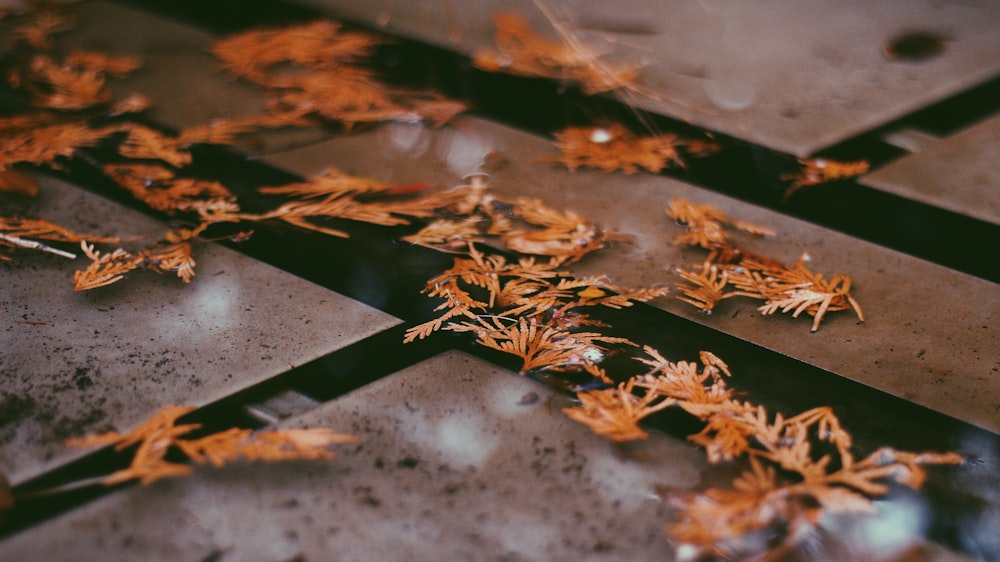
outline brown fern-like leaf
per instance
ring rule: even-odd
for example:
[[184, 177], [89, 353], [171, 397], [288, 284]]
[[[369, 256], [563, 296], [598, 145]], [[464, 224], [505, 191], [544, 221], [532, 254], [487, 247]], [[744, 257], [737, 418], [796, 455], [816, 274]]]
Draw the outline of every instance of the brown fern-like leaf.
[[564, 408], [563, 412], [571, 419], [588, 426], [596, 433], [613, 441], [621, 442], [648, 438], [648, 433], [639, 426], [640, 421], [651, 414], [674, 405], [674, 400], [652, 393], [646, 393], [642, 398], [633, 393], [634, 379], [612, 388], [600, 390], [590, 390], [577, 393], [580, 406]]
[[105, 165], [104, 170], [117, 184], [126, 189], [137, 199], [142, 201], [154, 209], [169, 212], [196, 212], [203, 218], [207, 220], [238, 212], [235, 195], [218, 182], [188, 178], [178, 178], [173, 171], [155, 164], [128, 163]]
[[115, 127], [92, 128], [83, 123], [58, 123], [38, 127], [3, 131], [0, 135], [0, 171], [6, 170], [12, 164], [19, 163], [44, 164], [57, 167], [56, 158], [61, 157], [69, 158], [80, 148], [94, 146], [117, 131]]
[[34, 93], [34, 105], [43, 108], [61, 110], [80, 110], [104, 104], [111, 100], [111, 93], [105, 86], [105, 74], [100, 70], [58, 63], [46, 55], [37, 55], [32, 60], [24, 76], [18, 79], [18, 84]]
[[747, 222], [730, 219], [727, 214], [712, 205], [704, 204], [695, 204], [683, 199], [672, 199], [666, 212], [667, 216], [686, 226], [686, 232], [674, 238], [675, 243], [700, 246], [709, 249], [728, 242], [728, 236], [725, 231], [726, 224], [756, 236], [774, 235], [773, 230]]
[[209, 463], [218, 468], [239, 459], [254, 461], [280, 461], [298, 459], [334, 459], [334, 454], [327, 448], [333, 444], [347, 444], [356, 443], [361, 440], [357, 436], [337, 433], [325, 428], [273, 430], [254, 433], [251, 429], [234, 428], [194, 440], [177, 440], [173, 443], [188, 457], [196, 463]]
[[215, 42], [211, 48], [212, 53], [223, 61], [228, 70], [239, 76], [269, 85], [272, 81], [266, 72], [270, 67], [283, 63], [289, 63], [315, 70], [333, 68], [370, 55], [379, 41], [375, 36], [364, 33], [344, 31], [338, 23], [328, 20], [320, 20], [310, 23], [278, 29], [256, 30], [241, 33]]
[[158, 273], [174, 271], [184, 283], [189, 283], [195, 274], [194, 268], [196, 263], [193, 257], [193, 251], [191, 240], [206, 228], [208, 224], [204, 224], [194, 229], [182, 229], [167, 232], [164, 241], [149, 248], [140, 253], [143, 264], [149, 269]]
[[572, 171], [582, 167], [594, 168], [607, 173], [621, 171], [627, 174], [633, 174], [643, 170], [653, 173], [658, 173], [667, 168], [686, 166], [678, 149], [685, 142], [671, 133], [652, 136], [637, 136], [618, 124], [614, 124], [607, 127], [569, 127], [555, 133], [556, 138], [555, 145], [563, 155], [553, 160], [563, 164]]
[[600, 59], [603, 53], [583, 45], [570, 34], [565, 32], [562, 42], [544, 38], [537, 34], [521, 16], [511, 13], [499, 13], [494, 16], [496, 51], [482, 50], [474, 54], [474, 66], [489, 72], [503, 72], [522, 76], [543, 77], [570, 81], [579, 84], [586, 94], [595, 94], [619, 89], [634, 90], [640, 67], [631, 64], [613, 65]]
[[119, 147], [119, 153], [123, 156], [135, 159], [155, 159], [164, 161], [177, 168], [181, 168], [191, 163], [191, 155], [178, 139], [145, 126], [133, 123], [127, 123], [118, 126], [118, 130], [127, 133], [126, 138]]
[[94, 245], [81, 242], [81, 247], [84, 253], [93, 262], [83, 270], [79, 270], [74, 273], [74, 285], [76, 291], [85, 291], [109, 285], [118, 282], [123, 278], [124, 274], [137, 268], [141, 265], [143, 258], [129, 253], [119, 248], [110, 253], [102, 254], [94, 249]]
[[105, 486], [135, 479], [147, 484], [163, 478], [188, 474], [193, 470], [189, 465], [169, 462], [164, 459], [172, 448], [178, 449], [195, 463], [209, 463], [217, 467], [238, 459], [273, 461], [297, 459], [333, 459], [333, 455], [327, 448], [333, 444], [356, 443], [359, 437], [336, 433], [326, 429], [294, 429], [266, 431], [255, 434], [251, 430], [234, 428], [197, 439], [188, 439], [184, 436], [199, 428], [199, 424], [176, 425], [177, 419], [191, 412], [194, 408], [183, 406], [167, 406], [154, 413], [151, 417], [127, 434], [112, 432], [67, 441], [67, 445], [75, 447], [88, 447], [113, 444], [118, 451], [139, 444], [129, 467], [114, 473], [103, 479]]

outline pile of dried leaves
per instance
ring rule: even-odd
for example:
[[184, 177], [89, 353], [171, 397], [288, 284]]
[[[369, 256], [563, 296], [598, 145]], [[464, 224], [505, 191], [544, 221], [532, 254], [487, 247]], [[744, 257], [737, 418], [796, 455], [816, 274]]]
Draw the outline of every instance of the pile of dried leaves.
[[734, 480], [732, 490], [710, 489], [703, 492], [676, 495], [671, 500], [676, 510], [676, 522], [667, 526], [667, 533], [696, 557], [709, 555], [730, 559], [759, 554], [757, 536], [780, 536], [785, 546], [793, 546], [818, 525], [824, 513], [875, 512], [873, 499], [888, 492], [887, 480], [918, 489], [926, 478], [925, 465], [962, 463], [962, 457], [954, 453], [915, 453], [882, 448], [859, 460], [852, 454], [852, 439], [829, 407], [818, 407], [791, 417], [770, 413], [762, 406], [737, 399], [725, 379], [731, 375], [728, 366], [712, 353], [702, 351], [700, 365], [687, 361], [671, 362], [650, 346], [645, 346], [645, 356], [636, 357], [647, 369], [612, 388], [579, 392], [580, 406], [564, 409], [569, 417], [587, 425], [595, 432], [617, 442], [647, 438], [647, 433], [638, 425], [641, 420], [667, 407], [677, 407], [706, 423], [702, 430], [688, 439], [704, 448], [710, 462], [729, 461], [743, 457], [749, 459], [750, 469]]
[[484, 255], [470, 243], [467, 257], [455, 259], [453, 267], [428, 282], [424, 291], [429, 297], [443, 299], [437, 310], [445, 311], [437, 318], [409, 329], [403, 341], [408, 342], [423, 338], [438, 330], [474, 333], [477, 343], [521, 358], [521, 372], [548, 370], [556, 371], [583, 370], [602, 380], [608, 380], [598, 365], [603, 358], [608, 344], [635, 345], [626, 339], [580, 330], [604, 327], [602, 323], [593, 320], [583, 311], [593, 307], [621, 308], [631, 306], [633, 302], [644, 302], [668, 294], [665, 288], [630, 289], [614, 285], [605, 277], [574, 278], [567, 272], [558, 269], [566, 263], [564, 259], [554, 258], [539, 263], [533, 258], [523, 258], [512, 264], [500, 255]]

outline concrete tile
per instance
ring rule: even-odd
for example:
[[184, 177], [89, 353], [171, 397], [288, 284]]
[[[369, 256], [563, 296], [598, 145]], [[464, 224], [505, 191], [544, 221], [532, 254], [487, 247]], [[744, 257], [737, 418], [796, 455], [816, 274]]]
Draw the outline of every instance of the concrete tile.
[[910, 199], [916, 200], [995, 224], [1000, 224], [1000, 164], [996, 157], [1000, 149], [1000, 113], [950, 137], [935, 142], [918, 152], [899, 159], [861, 178], [860, 183]]
[[10, 559], [199, 560], [214, 555], [219, 560], [345, 560], [661, 560], [670, 559], [670, 544], [661, 531], [669, 512], [654, 490], [659, 485], [685, 490], [697, 485], [706, 466], [704, 454], [686, 442], [658, 434], [638, 445], [636, 460], [614, 455], [611, 444], [561, 414], [566, 398], [556, 397], [547, 411], [547, 387], [458, 352], [450, 352], [413, 366], [280, 425], [328, 427], [362, 436], [360, 445], [341, 448], [335, 461], [235, 465], [218, 469], [200, 469], [191, 476], [123, 490], [0, 543], [0, 548]]
[[[747, 3], [721, 0], [665, 3], [657, 0], [630, 0], [626, 2], [503, 0], [459, 2], [448, 0], [357, 2], [349, 0], [303, 0], [333, 16], [360, 21], [464, 53], [492, 45], [492, 13], [510, 9], [527, 17], [537, 30], [552, 30], [538, 7], [545, 6], [569, 29], [580, 29], [575, 38], [626, 59], [644, 62], [643, 84], [652, 94], [628, 96], [628, 103], [670, 115], [698, 125], [791, 154], [805, 156], [994, 77], [1000, 70], [1000, 33], [1000, 5], [989, 2], [942, 3], [935, 0], [826, 0], [803, 3], [792, 0]], [[922, 61], [889, 60], [882, 52], [886, 43], [912, 30], [930, 32], [945, 38], [941, 55]]]
[[[0, 469], [15, 484], [83, 454], [62, 444], [64, 438], [111, 429], [126, 430], [161, 406], [171, 404], [204, 405], [400, 323], [387, 314], [222, 247], [205, 242], [196, 249], [197, 275], [188, 286], [175, 277], [137, 271], [115, 285], [80, 294], [73, 291], [72, 273], [88, 263], [84, 257], [73, 260], [19, 250], [14, 261], [2, 263], [0, 350], [0, 410], [5, 414], [0, 430]], [[165, 226], [143, 215], [59, 181], [42, 176], [39, 198], [24, 212], [28, 216], [40, 216], [84, 233], [140, 235], [153, 242], [163, 235]]]
[[328, 165], [384, 180], [445, 186], [458, 185], [463, 174], [475, 171], [487, 151], [499, 149], [508, 163], [491, 175], [496, 192], [504, 196], [538, 196], [555, 207], [572, 209], [602, 226], [632, 236], [634, 241], [591, 256], [572, 268], [580, 274], [606, 274], [622, 285], [645, 286], [676, 282], [675, 267], [695, 267], [705, 257], [702, 252], [674, 246], [671, 239], [681, 231], [663, 214], [669, 200], [677, 197], [714, 205], [735, 218], [769, 226], [780, 233], [772, 239], [735, 240], [751, 250], [791, 264], [805, 251], [812, 257], [811, 268], [828, 276], [847, 272], [853, 279], [852, 292], [864, 310], [866, 322], [861, 325], [850, 311], [828, 315], [817, 333], [809, 333], [810, 321], [785, 315], [762, 317], [756, 311], [757, 301], [734, 299], [721, 303], [713, 316], [706, 316], [677, 299], [665, 298], [652, 305], [992, 431], [1000, 431], [1000, 365], [993, 350], [1000, 349], [997, 327], [1000, 290], [997, 285], [665, 177], [641, 174], [632, 176], [581, 171], [571, 173], [556, 165], [536, 162], [539, 156], [557, 155], [547, 140], [481, 120], [465, 117], [461, 130], [450, 128], [434, 131], [412, 126], [395, 125], [268, 157], [270, 162], [303, 175], [313, 175]]
[[[108, 83], [116, 97], [122, 97], [134, 91], [148, 97], [155, 104], [148, 112], [149, 118], [156, 123], [177, 129], [203, 124], [212, 120], [266, 112], [263, 88], [233, 78], [224, 71], [220, 62], [207, 51], [214, 38], [211, 34], [178, 22], [114, 3], [97, 1], [80, 3], [74, 29], [57, 36], [57, 43], [62, 49], [78, 48], [140, 57], [144, 65], [125, 79], [109, 79]], [[240, 137], [236, 147], [250, 154], [264, 153], [310, 143], [331, 135], [319, 127], [303, 127], [270, 131], [263, 130]]]

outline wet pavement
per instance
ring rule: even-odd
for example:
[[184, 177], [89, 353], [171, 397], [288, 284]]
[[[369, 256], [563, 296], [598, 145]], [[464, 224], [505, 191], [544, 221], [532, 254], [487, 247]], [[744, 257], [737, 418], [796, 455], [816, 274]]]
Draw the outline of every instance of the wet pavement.
[[[1000, 12], [990, 3], [885, 2], [744, 4], [703, 1], [671, 6], [639, 1], [627, 12], [607, 3], [503, 3], [545, 30], [545, 14], [570, 18], [581, 37], [643, 62], [643, 89], [620, 100], [733, 140], [734, 151], [788, 164], [826, 149], [872, 158], [873, 169], [839, 196], [831, 184], [782, 202], [775, 187], [692, 169], [666, 175], [571, 172], [543, 159], [558, 155], [549, 139], [484, 110], [440, 129], [396, 122], [347, 134], [321, 127], [256, 132], [229, 150], [195, 153], [205, 169], [227, 170], [244, 189], [315, 175], [330, 167], [392, 183], [455, 187], [499, 153], [488, 180], [498, 197], [534, 196], [623, 234], [623, 241], [569, 268], [578, 276], [603, 274], [625, 286], [670, 286], [705, 255], [671, 243], [680, 229], [663, 211], [673, 197], [712, 204], [733, 217], [769, 226], [776, 235], [739, 241], [748, 249], [790, 263], [808, 252], [811, 268], [828, 276], [849, 272], [866, 321], [847, 311], [830, 314], [814, 334], [807, 319], [760, 315], [753, 300], [726, 300], [709, 316], [671, 297], [608, 317], [626, 336], [638, 331], [688, 361], [701, 349], [717, 350], [734, 367], [733, 385], [755, 401], [788, 414], [818, 405], [832, 405], [865, 454], [878, 446], [959, 451], [971, 460], [962, 467], [931, 468], [925, 494], [893, 490], [873, 516], [824, 520], [819, 539], [797, 557], [811, 560], [1000, 560], [1000, 544], [990, 530], [1000, 523], [1000, 290], [992, 255], [998, 231], [996, 102], [982, 102], [977, 92], [997, 82]], [[134, 427], [161, 405], [189, 404], [209, 427], [327, 427], [362, 437], [360, 444], [336, 447], [337, 460], [236, 464], [146, 486], [92, 487], [81, 497], [27, 502], [32, 512], [11, 511], [0, 547], [3, 559], [296, 560], [486, 559], [491, 560], [670, 560], [680, 555], [662, 530], [672, 515], [664, 493], [727, 485], [738, 469], [711, 465], [672, 418], [655, 423], [650, 440], [616, 447], [561, 414], [573, 397], [516, 371], [516, 366], [446, 334], [403, 346], [403, 330], [431, 318], [434, 304], [418, 293], [425, 280], [450, 266], [451, 256], [401, 244], [382, 228], [360, 227], [349, 240], [262, 229], [245, 245], [199, 242], [197, 274], [188, 286], [169, 276], [137, 272], [118, 284], [87, 293], [72, 292], [73, 262], [40, 253], [2, 264], [0, 350], [0, 470], [21, 493], [94, 475], [111, 457], [61, 445], [66, 438]], [[113, 86], [117, 95], [138, 90], [155, 101], [148, 120], [171, 130], [264, 108], [261, 91], [227, 76], [206, 49], [219, 32], [219, 20], [190, 7], [164, 14], [140, 2], [85, 2], [74, 29], [59, 36], [59, 45], [141, 56], [144, 68]], [[491, 44], [494, 2], [349, 2], [314, 0], [309, 8], [465, 54]], [[82, 231], [157, 239], [171, 219], [147, 214], [88, 175], [83, 165], [40, 178], [39, 196], [18, 209]], [[942, 42], [926, 56], [886, 53], [902, 35], [924, 31]], [[920, 124], [946, 120], [953, 99], [978, 108], [957, 130], [922, 132]], [[852, 205], [873, 200], [884, 220], [873, 226], [864, 211], [812, 215], [809, 206]], [[303, 10], [261, 0], [247, 5], [261, 20]], [[915, 140], [909, 153], [881, 148], [894, 133]], [[939, 239], [926, 217], [945, 217], [952, 237]], [[981, 233], [960, 249], [947, 244]]]

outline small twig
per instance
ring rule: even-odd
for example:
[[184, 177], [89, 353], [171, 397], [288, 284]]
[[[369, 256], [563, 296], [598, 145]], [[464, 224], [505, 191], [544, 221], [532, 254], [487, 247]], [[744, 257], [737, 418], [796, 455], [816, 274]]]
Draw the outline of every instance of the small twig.
[[11, 244], [15, 246], [31, 249], [39, 250], [61, 256], [70, 259], [74, 259], [77, 257], [75, 254], [58, 249], [33, 240], [29, 240], [1, 233], [0, 234], [0, 240]]

